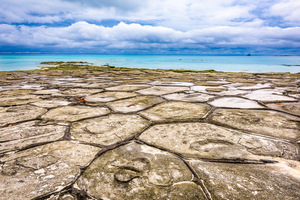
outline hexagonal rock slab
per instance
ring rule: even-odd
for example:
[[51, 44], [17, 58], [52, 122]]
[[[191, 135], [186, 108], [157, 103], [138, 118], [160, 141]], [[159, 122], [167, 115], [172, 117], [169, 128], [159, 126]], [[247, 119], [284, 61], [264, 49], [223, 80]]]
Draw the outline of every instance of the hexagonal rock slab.
[[146, 95], [162, 95], [170, 93], [180, 92], [182, 91], [189, 90], [189, 88], [187, 87], [175, 87], [159, 86], [155, 86], [153, 87], [137, 91], [138, 93]]
[[104, 107], [98, 107], [78, 106], [64, 106], [66, 107], [61, 107], [52, 109], [42, 116], [42, 119], [47, 120], [67, 121], [75, 121], [86, 118], [92, 117], [105, 115], [111, 112], [110, 111], [109, 109]]
[[108, 116], [86, 120], [74, 123], [71, 128], [71, 135], [75, 138], [73, 139], [87, 143], [97, 144], [104, 146], [113, 144], [126, 139], [130, 138], [139, 133], [150, 124], [150, 122], [137, 115], [125, 115], [113, 114]]
[[48, 90], [40, 90], [33, 92], [33, 94], [40, 95], [51, 95], [57, 93], [55, 94], [59, 93], [63, 92], [56, 89], [50, 89]]
[[[281, 199], [290, 200], [299, 199], [300, 193], [299, 186], [300, 182], [299, 163], [295, 161], [290, 163], [290, 166], [285, 166], [283, 167], [281, 163], [275, 164], [260, 165], [250, 164], [215, 163], [206, 162], [194, 160], [189, 162], [198, 174], [204, 181], [206, 186], [212, 195], [212, 199]], [[298, 167], [298, 170], [292, 168], [291, 166]]]
[[66, 106], [72, 103], [64, 100], [54, 99], [52, 100], [43, 100], [32, 103], [31, 104], [39, 107], [48, 108], [58, 107], [62, 106]]
[[105, 89], [109, 91], [111, 90], [122, 91], [131, 91], [143, 89], [151, 86], [147, 85], [141, 85], [129, 84], [127, 85], [122, 85], [111, 87]]
[[244, 97], [249, 99], [256, 100], [264, 102], [276, 102], [285, 101], [289, 102], [293, 101], [297, 101], [297, 100], [291, 97], [275, 94], [272, 93], [272, 91], [266, 90], [256, 90], [258, 91], [254, 91], [249, 94], [245, 95]]
[[208, 103], [216, 107], [220, 107], [237, 108], [264, 108], [264, 107], [259, 105], [257, 102], [241, 98], [235, 97], [226, 97], [222, 98], [216, 99], [214, 101], [210, 102]]
[[137, 94], [136, 93], [128, 92], [105, 92], [94, 95], [91, 95], [84, 98], [87, 102], [106, 102], [115, 101], [115, 100], [127, 98], [137, 96]]
[[172, 94], [164, 95], [163, 97], [169, 100], [183, 101], [192, 102], [204, 102], [214, 97], [214, 96], [206, 94], [198, 93], [187, 94], [185, 93], [176, 93]]
[[202, 82], [198, 82], [194, 83], [197, 85], [210, 86], [220, 86], [225, 85], [230, 83], [231, 82], [223, 81], [204, 81]]
[[0, 95], [1, 97], [14, 96], [23, 95], [27, 95], [34, 92], [35, 90], [28, 89], [24, 89], [22, 90], [14, 90], [2, 91], [0, 94], [2, 95]]
[[34, 95], [25, 95], [23, 96], [14, 96], [4, 97], [0, 98], [0, 106], [6, 106], [19, 105], [26, 104], [32, 102], [38, 101], [40, 99], [36, 96]]
[[251, 86], [245, 86], [239, 87], [239, 89], [248, 90], [254, 90], [266, 88], [269, 88], [273, 85], [271, 83], [259, 84], [261, 83]]
[[1, 114], [0, 122], [0, 126], [4, 126], [8, 124], [34, 119], [43, 114], [47, 111], [46, 109], [37, 107], [36, 106], [26, 105], [21, 105], [23, 106], [5, 107], [6, 108], [0, 107], [0, 116]]
[[300, 136], [300, 132], [299, 128], [300, 118], [285, 114], [274, 111], [256, 110], [234, 110], [230, 109], [226, 110], [220, 110], [215, 111], [209, 118], [212, 122], [223, 125], [246, 131], [264, 135], [280, 138], [287, 139], [293, 141], [297, 140]]
[[300, 116], [300, 103], [270, 103], [272, 104], [267, 104], [267, 108], [268, 106], [269, 108], [283, 111], [293, 114], [298, 115]]
[[27, 200], [61, 190], [72, 183], [80, 174], [80, 167], [88, 166], [87, 165], [101, 149], [99, 148], [81, 144], [77, 144], [69, 141], [61, 141], [40, 146], [28, 149], [14, 154], [10, 154], [0, 158], [0, 162], [4, 163], [0, 167], [0, 199], [18, 199]]
[[[236, 88], [218, 87], [199, 86], [198, 86], [194, 86], [190, 89], [194, 91], [201, 92], [216, 95], [222, 96], [225, 95], [241, 95], [249, 93], [248, 91], [236, 89]], [[224, 90], [221, 89], [223, 88]]]
[[149, 119], [155, 121], [176, 120], [182, 120], [198, 118], [202, 118], [207, 114], [210, 109], [211, 108], [207, 105], [203, 104], [199, 104], [184, 102], [165, 102], [147, 110], [138, 113]]
[[187, 166], [177, 157], [169, 153], [144, 145], [133, 143], [131, 143], [113, 150], [107, 152], [93, 162], [81, 176], [76, 183], [78, 187], [97, 199], [113, 199], [117, 200], [130, 199], [136, 200], [143, 199], [168, 199], [177, 197], [179, 199], [205, 199], [200, 187], [191, 181], [193, 177], [193, 175]]
[[140, 139], [145, 142], [180, 154], [186, 157], [195, 158], [218, 159], [225, 159], [229, 160], [240, 159], [250, 159], [249, 162], [261, 163], [260, 159], [265, 158], [261, 156], [273, 156], [282, 157], [290, 159], [299, 160], [300, 158], [298, 151], [300, 151], [300, 147], [295, 144], [279, 141], [275, 141], [257, 136], [233, 132], [212, 124], [202, 123], [179, 123], [177, 124], [166, 124], [156, 125], [148, 129], [140, 135]]
[[10, 151], [23, 149], [29, 147], [29, 146], [57, 140], [63, 137], [65, 133], [66, 127], [57, 125], [37, 126], [38, 121], [31, 121], [33, 122], [28, 122], [9, 127], [1, 128], [0, 131], [0, 153], [2, 153]]
[[77, 96], [81, 97], [97, 93], [104, 91], [101, 89], [90, 89], [74, 88], [76, 89], [71, 89], [62, 91], [57, 93], [53, 93], [52, 96]]
[[109, 103], [107, 105], [111, 107], [114, 111], [119, 112], [126, 113], [139, 111], [154, 105], [160, 103], [164, 101], [162, 98], [155, 96], [137, 96], [139, 97], [134, 97], [129, 99], [121, 100]]
[[187, 87], [195, 85], [193, 84], [195, 83], [187, 82], [174, 82], [170, 81], [172, 82], [168, 81], [156, 81], [149, 83], [152, 85], [169, 86], [185, 86]]

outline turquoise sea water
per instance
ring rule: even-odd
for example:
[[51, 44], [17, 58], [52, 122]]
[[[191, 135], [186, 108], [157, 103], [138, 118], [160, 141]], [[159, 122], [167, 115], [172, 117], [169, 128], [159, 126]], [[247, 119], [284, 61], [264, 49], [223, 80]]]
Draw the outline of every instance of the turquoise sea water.
[[94, 63], [94, 65], [102, 65], [107, 63], [114, 66], [119, 67], [141, 68], [160, 69], [176, 69], [199, 70], [204, 70], [213, 69], [217, 71], [236, 72], [287, 72], [296, 73], [300, 72], [300, 56], [178, 56], [180, 55], [172, 56], [140, 56], [142, 55], [134, 56], [129, 55], [125, 56], [118, 56], [78, 55], [0, 55], [0, 71], [23, 70], [37, 69], [40, 65], [40, 62], [47, 61], [85, 61], [90, 63]]

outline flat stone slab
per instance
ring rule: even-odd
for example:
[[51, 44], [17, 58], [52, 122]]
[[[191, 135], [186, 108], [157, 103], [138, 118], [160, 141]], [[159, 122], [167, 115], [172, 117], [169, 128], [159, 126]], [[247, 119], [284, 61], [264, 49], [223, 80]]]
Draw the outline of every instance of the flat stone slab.
[[300, 116], [300, 104], [298, 103], [288, 103], [284, 102], [286, 103], [275, 103], [267, 104], [267, 108], [268, 106], [269, 108], [278, 110], [286, 112], [293, 114], [298, 115]]
[[187, 87], [176, 87], [160, 86], [155, 86], [153, 87], [141, 90], [138, 90], [137, 92], [144, 95], [162, 95], [170, 93], [180, 92], [182, 91], [189, 90], [189, 88]]
[[205, 199], [205, 197], [201, 190], [201, 188], [192, 181], [193, 175], [189, 169], [182, 160], [170, 153], [159, 150], [155, 148], [134, 143], [131, 143], [107, 152], [93, 162], [81, 176], [76, 183], [79, 188], [86, 191], [90, 195], [97, 199], [114, 199], [118, 200], [129, 199], [176, 199]]
[[194, 83], [197, 85], [206, 86], [220, 86], [225, 85], [230, 83], [226, 81], [204, 81], [202, 82], [198, 82]]
[[272, 84], [271, 83], [259, 84], [261, 83], [251, 86], [245, 86], [239, 87], [239, 89], [248, 90], [256, 90], [260, 89], [271, 88]]
[[158, 105], [154, 107], [144, 111], [138, 113], [142, 115], [148, 119], [155, 121], [177, 120], [184, 120], [198, 118], [202, 118], [207, 114], [210, 109], [211, 108], [207, 105], [203, 104], [199, 104], [184, 102], [165, 102], [163, 103]]
[[42, 117], [43, 120], [48, 120], [67, 121], [75, 121], [86, 118], [100, 116], [105, 115], [110, 113], [110, 109], [103, 107], [97, 107], [79, 106], [64, 106], [66, 107], [61, 107], [52, 109], [49, 111], [44, 115]]
[[106, 90], [111, 91], [111, 90], [114, 91], [133, 91], [142, 89], [150, 87], [149, 85], [144, 85], [146, 84], [142, 85], [141, 83], [141, 85], [135, 84], [130, 84], [126, 85], [121, 85], [112, 87], [106, 88]]
[[139, 133], [148, 126], [150, 125], [150, 122], [137, 115], [127, 115], [114, 114], [107, 116], [98, 118], [90, 119], [74, 123], [73, 124], [70, 131], [75, 140], [91, 144], [95, 144], [103, 146], [110, 145], [132, 137]]
[[165, 98], [169, 100], [183, 101], [192, 102], [204, 102], [214, 97], [216, 97], [211, 95], [199, 93], [193, 93], [189, 94], [183, 93], [175, 93], [173, 94], [169, 94], [162, 96]]
[[94, 95], [90, 95], [84, 98], [87, 102], [108, 102], [131, 97], [137, 96], [137, 94], [132, 92], [104, 92]]
[[42, 100], [35, 102], [31, 103], [31, 104], [39, 107], [48, 108], [58, 107], [62, 106], [66, 106], [70, 104], [71, 104], [71, 102], [64, 100], [55, 99], [51, 100]]
[[273, 91], [267, 90], [257, 90], [245, 95], [244, 96], [244, 97], [249, 99], [256, 100], [264, 102], [275, 102], [288, 101], [286, 102], [293, 101], [297, 101], [297, 100], [291, 97], [281, 95], [271, 92]]
[[101, 149], [96, 147], [81, 144], [77, 144], [69, 141], [61, 141], [32, 148], [13, 154], [6, 155], [0, 158], [1, 165], [0, 166], [0, 199], [18, 199], [27, 200], [35, 198], [61, 190], [65, 187], [72, 184], [80, 174], [80, 167], [83, 167], [87, 165]]
[[300, 118], [296, 117], [286, 114], [274, 111], [258, 110], [232, 110], [234, 109], [223, 110], [219, 109], [214, 112], [208, 119], [213, 122], [218, 124], [223, 125], [241, 130], [259, 134], [278, 138], [287, 139], [293, 141], [297, 140], [300, 136], [300, 132], [299, 128]]
[[233, 73], [227, 72], [207, 73], [190, 71], [138, 69], [123, 70], [117, 67], [113, 68], [81, 65], [79, 69], [49, 70], [49, 67], [30, 71], [1, 72], [0, 83], [0, 120], [0, 199], [27, 200], [44, 200], [115, 199], [126, 200], [209, 199], [299, 199], [300, 167], [300, 100], [300, 75], [288, 73]]
[[34, 102], [39, 100], [39, 98], [37, 96], [33, 95], [24, 95], [22, 96], [14, 96], [4, 97], [0, 98], [0, 106], [5, 106], [20, 105], [29, 103]]
[[32, 93], [32, 94], [39, 95], [50, 95], [55, 94], [63, 92], [57, 89], [50, 89], [48, 90], [38, 90]]
[[187, 87], [195, 85], [193, 84], [195, 83], [187, 82], [180, 82], [164, 81], [156, 81], [149, 83], [152, 85], [169, 86], [185, 86]]
[[1, 114], [0, 122], [0, 126], [3, 126], [18, 122], [30, 120], [34, 119], [43, 114], [47, 111], [46, 109], [37, 107], [36, 106], [26, 105], [21, 105], [23, 106], [5, 107], [0, 107], [0, 116]]
[[189, 162], [201, 178], [203, 179], [206, 186], [210, 192], [213, 199], [281, 199], [290, 200], [299, 199], [300, 194], [299, 187], [300, 182], [299, 169], [299, 162], [290, 162], [290, 166], [298, 166], [298, 171], [287, 166], [283, 167], [281, 163], [277, 164], [268, 164], [264, 165], [256, 164], [243, 164], [221, 163], [213, 163], [194, 160]]
[[80, 97], [87, 96], [92, 94], [99, 93], [103, 91], [102, 89], [87, 89], [78, 88], [74, 89], [71, 89], [62, 91], [57, 93], [53, 93], [52, 96], [70, 96], [74, 97], [72, 96]]
[[220, 107], [237, 108], [265, 108], [257, 103], [257, 102], [241, 98], [237, 97], [222, 97], [224, 98], [215, 99], [214, 101], [210, 102], [208, 103], [216, 107]]
[[0, 97], [14, 96], [23, 95], [27, 95], [32, 93], [36, 90], [28, 89], [23, 89], [21, 90], [13, 90], [3, 91], [0, 93]]
[[[236, 89], [236, 88], [219, 87], [201, 86], [194, 86], [190, 88], [192, 89], [191, 90], [198, 92], [200, 92], [215, 95], [221, 96], [228, 95], [243, 95], [249, 93], [248, 91]], [[212, 88], [217, 89], [217, 91], [211, 90], [214, 89]], [[220, 90], [220, 88], [222, 88], [225, 90]]]
[[108, 103], [107, 105], [113, 109], [114, 111], [119, 112], [125, 113], [136, 112], [147, 108], [156, 104], [160, 103], [164, 101], [162, 98], [155, 96], [137, 96], [139, 97], [134, 97], [129, 99], [121, 100], [113, 102]]
[[172, 124], [162, 124], [151, 127], [141, 134], [139, 138], [146, 143], [157, 146], [182, 155], [189, 158], [223, 159], [229, 160], [242, 159], [250, 159], [250, 162], [261, 163], [260, 159], [265, 158], [261, 156], [269, 156], [284, 157], [290, 159], [299, 160], [300, 156], [298, 153], [300, 147], [295, 144], [280, 141], [276, 141], [254, 135], [244, 134], [231, 131], [215, 125], [204, 123], [174, 123]]
[[2, 128], [0, 130], [0, 153], [18, 150], [27, 148], [31, 146], [53, 141], [60, 139], [64, 136], [66, 130], [66, 126], [53, 125], [39, 126], [37, 125], [38, 121], [32, 121], [30, 122], [22, 123], [14, 126]]

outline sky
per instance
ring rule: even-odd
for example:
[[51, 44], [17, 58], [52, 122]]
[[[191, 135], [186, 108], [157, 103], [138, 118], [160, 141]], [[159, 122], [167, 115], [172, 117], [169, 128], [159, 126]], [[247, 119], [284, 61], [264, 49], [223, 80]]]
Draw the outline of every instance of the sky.
[[171, 0], [0, 0], [0, 54], [20, 53], [83, 54], [166, 54], [228, 55], [243, 55], [249, 53], [255, 55], [300, 55], [300, 0]]

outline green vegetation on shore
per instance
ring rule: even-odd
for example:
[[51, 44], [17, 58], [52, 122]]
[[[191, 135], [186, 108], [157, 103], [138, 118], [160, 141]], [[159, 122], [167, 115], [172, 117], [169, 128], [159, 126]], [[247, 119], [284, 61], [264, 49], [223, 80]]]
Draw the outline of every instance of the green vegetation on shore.
[[108, 70], [115, 71], [126, 71], [139, 70], [144, 71], [142, 70], [165, 71], [169, 71], [179, 73], [183, 73], [187, 72], [192, 73], [216, 73], [219, 71], [211, 70], [200, 70], [198, 71], [194, 70], [174, 69], [163, 70], [161, 69], [153, 69], [133, 68], [117, 67], [107, 64], [100, 66], [95, 66], [89, 63], [85, 62], [66, 62], [60, 61], [58, 62], [42, 62], [39, 64], [48, 65], [53, 65], [53, 67], [48, 66], [46, 67], [42, 66], [41, 69], [44, 70], [78, 70], [82, 69], [89, 70], [104, 71]]

